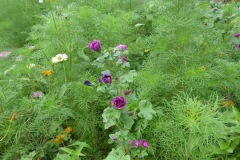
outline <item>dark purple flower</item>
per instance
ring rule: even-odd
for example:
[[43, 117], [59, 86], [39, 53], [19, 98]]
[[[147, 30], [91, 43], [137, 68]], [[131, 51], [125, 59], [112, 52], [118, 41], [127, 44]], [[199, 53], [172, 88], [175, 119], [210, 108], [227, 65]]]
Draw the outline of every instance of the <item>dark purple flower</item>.
[[42, 98], [44, 94], [40, 91], [35, 91], [37, 92], [33, 92], [32, 95], [33, 98]]
[[138, 140], [132, 140], [132, 144], [134, 148], [138, 148], [139, 144]]
[[102, 80], [104, 83], [111, 83], [112, 82], [111, 75], [109, 73], [105, 72], [103, 75]]
[[238, 44], [238, 49], [240, 49], [240, 44]]
[[149, 148], [150, 147], [149, 143], [145, 140], [140, 140], [139, 142], [142, 147], [145, 148]]
[[101, 47], [100, 40], [94, 40], [93, 42], [89, 44], [90, 49], [91, 49], [97, 52], [101, 52]]
[[130, 94], [132, 92], [131, 89], [129, 89], [125, 91], [124, 94], [126, 96]]
[[234, 35], [235, 38], [239, 38], [240, 37], [240, 33], [238, 33]]
[[85, 79], [84, 84], [88, 86], [92, 86], [92, 83], [90, 81], [86, 80]]
[[117, 109], [122, 109], [126, 106], [127, 102], [123, 96], [118, 96], [120, 97], [115, 97], [112, 102]]
[[124, 55], [126, 56], [120, 56], [120, 58], [123, 64], [124, 63], [127, 61], [128, 55]]
[[115, 141], [117, 140], [117, 137], [115, 136], [111, 139]]
[[116, 51], [121, 50], [125, 51], [126, 49], [127, 51], [127, 45], [119, 44], [121, 45], [116, 46], [114, 50]]
[[134, 116], [134, 112], [130, 112], [129, 115], [130, 116]]

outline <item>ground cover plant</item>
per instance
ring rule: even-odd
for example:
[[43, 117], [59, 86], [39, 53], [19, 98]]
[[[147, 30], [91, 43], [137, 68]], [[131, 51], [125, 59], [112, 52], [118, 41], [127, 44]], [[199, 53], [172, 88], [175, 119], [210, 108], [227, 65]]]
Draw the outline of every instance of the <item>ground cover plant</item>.
[[[7, 160], [17, 159], [26, 160], [90, 160], [132, 160], [136, 159], [161, 160], [235, 160], [239, 159], [240, 139], [240, 114], [239, 110], [240, 94], [240, 60], [240, 4], [236, 1], [231, 2], [203, 0], [127, 0], [123, 1], [115, 0], [91, 1], [75, 0], [67, 1], [60, 0], [12, 1], [2, 0], [1, 2], [5, 7], [0, 12], [0, 69], [0, 159]], [[8, 13], [21, 10], [23, 14], [8, 14]]]

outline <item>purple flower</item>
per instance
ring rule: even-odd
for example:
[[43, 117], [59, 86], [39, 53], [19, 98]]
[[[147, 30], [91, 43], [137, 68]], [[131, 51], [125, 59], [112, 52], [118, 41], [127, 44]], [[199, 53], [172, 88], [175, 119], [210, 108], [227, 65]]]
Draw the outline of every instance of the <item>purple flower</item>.
[[129, 89], [125, 91], [124, 94], [126, 96], [130, 94], [132, 92], [131, 89]]
[[139, 142], [142, 147], [145, 148], [149, 148], [150, 147], [149, 143], [145, 140], [140, 140]]
[[101, 52], [101, 49], [100, 40], [94, 40], [93, 42], [89, 44], [89, 48], [97, 52]]
[[130, 112], [129, 115], [129, 116], [133, 117], [131, 116], [134, 116], [134, 112]]
[[112, 102], [117, 109], [122, 109], [126, 106], [127, 102], [123, 96], [118, 96], [120, 97], [115, 97]]
[[116, 46], [114, 50], [115, 51], [123, 50], [123, 51], [127, 50], [127, 45], [119, 44], [121, 45]]
[[109, 73], [105, 72], [103, 75], [102, 80], [104, 83], [111, 83], [112, 82], [111, 75]]
[[44, 94], [40, 91], [35, 91], [37, 92], [33, 92], [32, 95], [33, 98], [42, 98]]
[[86, 80], [85, 80], [83, 84], [87, 85], [88, 86], [92, 86], [92, 83], [90, 81]]
[[132, 140], [132, 144], [134, 148], [138, 148], [139, 144], [138, 140]]
[[124, 63], [127, 61], [128, 55], [124, 55], [126, 56], [120, 56], [120, 58], [123, 64]]
[[240, 33], [238, 33], [234, 35], [235, 38], [239, 38], [240, 37]]
[[238, 44], [238, 49], [240, 49], [240, 44]]
[[115, 141], [117, 140], [117, 137], [115, 136], [111, 139]]

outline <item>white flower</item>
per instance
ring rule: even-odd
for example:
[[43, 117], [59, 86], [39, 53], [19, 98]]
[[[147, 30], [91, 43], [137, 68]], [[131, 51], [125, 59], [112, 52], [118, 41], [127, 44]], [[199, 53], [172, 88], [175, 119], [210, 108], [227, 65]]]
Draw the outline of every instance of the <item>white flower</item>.
[[66, 61], [68, 57], [66, 54], [57, 54], [56, 56], [52, 58], [52, 63], [56, 63], [64, 61]]
[[34, 63], [32, 63], [27, 66], [29, 69], [30, 69], [36, 66]]
[[43, 3], [43, 0], [39, 0], [39, 3]]

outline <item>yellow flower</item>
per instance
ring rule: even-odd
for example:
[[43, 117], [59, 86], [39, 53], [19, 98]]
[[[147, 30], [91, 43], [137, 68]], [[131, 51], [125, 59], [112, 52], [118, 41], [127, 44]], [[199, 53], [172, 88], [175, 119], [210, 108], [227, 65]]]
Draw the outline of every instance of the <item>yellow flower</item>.
[[148, 54], [150, 51], [151, 50], [145, 49], [144, 52], [146, 54]]
[[10, 121], [10, 122], [14, 121], [15, 118], [17, 114], [15, 113], [14, 113], [11, 118]]
[[61, 139], [62, 139], [66, 136], [62, 134], [63, 135], [57, 136]]
[[50, 76], [52, 74], [51, 70], [44, 70], [43, 73], [45, 76]]
[[229, 101], [225, 102], [224, 107], [227, 107], [233, 105], [231, 106], [235, 106], [235, 103], [231, 100], [227, 100]]
[[65, 131], [68, 135], [71, 131], [72, 133], [72, 127], [68, 126], [67, 127], [65, 130]]
[[206, 67], [205, 66], [201, 66], [201, 71], [205, 71], [206, 69]]

